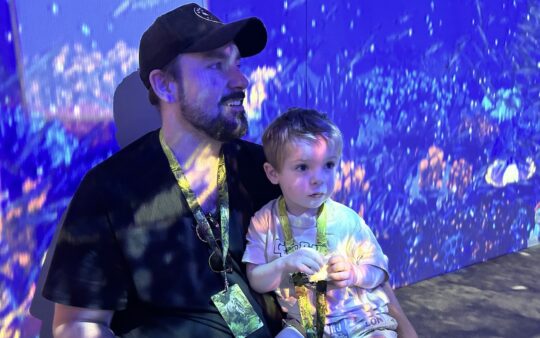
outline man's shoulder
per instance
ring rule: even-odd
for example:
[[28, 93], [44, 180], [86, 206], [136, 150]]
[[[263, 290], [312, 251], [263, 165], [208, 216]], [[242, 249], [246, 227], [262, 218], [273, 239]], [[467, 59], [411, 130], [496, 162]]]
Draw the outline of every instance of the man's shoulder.
[[146, 158], [155, 155], [155, 150], [160, 149], [159, 138], [159, 131], [155, 130], [146, 134], [117, 152], [96, 166], [96, 168], [103, 169], [120, 165], [128, 165], [147, 162]]
[[264, 154], [263, 147], [259, 144], [244, 140], [240, 139], [236, 139], [226, 144], [226, 149], [230, 153], [236, 157], [249, 159], [250, 158], [259, 160], [264, 162]]
[[84, 179], [91, 179], [93, 178], [106, 181], [114, 181], [122, 177], [138, 176], [142, 173], [147, 173], [150, 168], [155, 167], [157, 163], [163, 156], [159, 142], [159, 132], [157, 130], [148, 133], [106, 159], [95, 166], [87, 172]]
[[262, 145], [255, 143], [254, 142], [238, 138], [233, 140], [232, 139], [231, 143], [247, 149], [261, 149], [262, 151]]
[[227, 172], [231, 177], [231, 183], [236, 180], [249, 197], [254, 212], [260, 208], [270, 200], [279, 196], [280, 192], [279, 187], [271, 183], [267, 178], [263, 168], [265, 160], [264, 152], [262, 146], [248, 141], [238, 139], [227, 143], [224, 148], [225, 159], [227, 167]]

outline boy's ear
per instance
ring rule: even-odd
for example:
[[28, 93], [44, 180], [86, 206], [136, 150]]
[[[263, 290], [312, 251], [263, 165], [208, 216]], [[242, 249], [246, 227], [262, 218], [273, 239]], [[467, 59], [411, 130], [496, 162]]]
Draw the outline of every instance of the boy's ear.
[[165, 73], [162, 70], [156, 69], [151, 71], [149, 78], [150, 83], [156, 95], [162, 100], [166, 102], [171, 103], [176, 100], [176, 83]]
[[279, 175], [278, 173], [270, 163], [266, 162], [265, 162], [263, 166], [265, 172], [267, 177], [272, 184], [278, 184], [279, 182]]

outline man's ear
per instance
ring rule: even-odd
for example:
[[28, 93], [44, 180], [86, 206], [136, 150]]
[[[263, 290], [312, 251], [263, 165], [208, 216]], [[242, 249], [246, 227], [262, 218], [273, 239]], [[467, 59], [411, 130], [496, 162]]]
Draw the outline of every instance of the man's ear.
[[267, 162], [265, 162], [263, 166], [265, 172], [267, 177], [272, 184], [278, 184], [279, 182], [279, 174], [271, 164]]
[[171, 78], [171, 77], [159, 69], [155, 69], [150, 72], [149, 76], [149, 80], [152, 87], [155, 93], [159, 98], [165, 102], [171, 103], [176, 100], [176, 84]]

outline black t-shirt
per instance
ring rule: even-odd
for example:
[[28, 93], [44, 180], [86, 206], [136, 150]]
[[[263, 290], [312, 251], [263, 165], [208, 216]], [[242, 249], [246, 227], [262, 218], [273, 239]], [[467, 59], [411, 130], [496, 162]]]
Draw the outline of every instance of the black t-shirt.
[[[179, 188], [160, 145], [158, 130], [146, 135], [89, 171], [84, 178], [70, 204], [60, 233], [43, 292], [44, 297], [58, 303], [79, 307], [116, 311], [111, 325], [116, 335], [128, 337], [191, 337], [230, 337], [231, 333], [209, 297], [224, 289], [224, 281], [219, 273], [212, 272], [208, 265], [210, 248], [197, 237], [194, 229], [196, 222]], [[278, 196], [279, 190], [268, 181], [263, 172], [264, 153], [259, 145], [240, 140], [223, 144], [229, 194], [230, 221], [229, 225], [230, 253], [233, 260], [234, 271], [228, 275], [231, 283], [239, 285], [261, 317], [274, 318], [252, 336], [263, 337], [274, 335], [279, 328], [279, 311], [273, 298], [260, 296], [250, 292], [241, 259], [245, 246], [245, 235], [251, 216], [268, 201]], [[253, 298], [266, 305], [260, 307]]]

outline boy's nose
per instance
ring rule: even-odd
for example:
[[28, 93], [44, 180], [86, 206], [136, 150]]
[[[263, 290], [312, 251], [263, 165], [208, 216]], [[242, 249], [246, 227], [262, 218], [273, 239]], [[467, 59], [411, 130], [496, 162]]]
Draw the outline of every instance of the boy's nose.
[[310, 183], [313, 185], [320, 185], [322, 182], [322, 180], [319, 174], [317, 173], [316, 173], [311, 176]]

